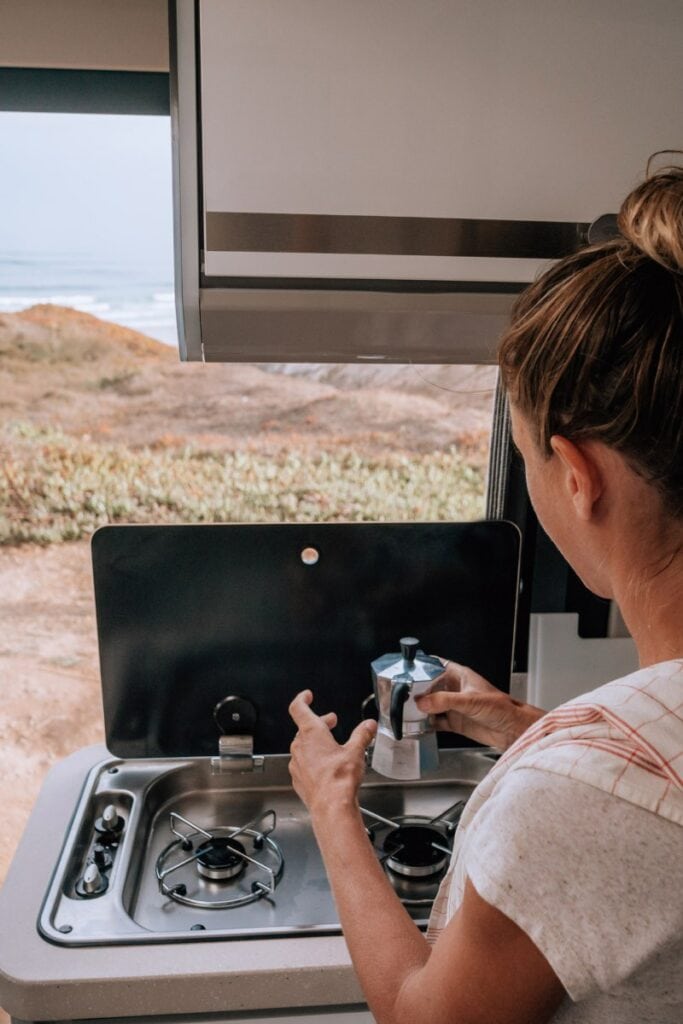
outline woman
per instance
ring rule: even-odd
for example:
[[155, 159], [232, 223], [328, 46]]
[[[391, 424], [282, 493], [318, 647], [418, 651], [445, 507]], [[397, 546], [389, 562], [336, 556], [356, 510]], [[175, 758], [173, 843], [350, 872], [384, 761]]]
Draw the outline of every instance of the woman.
[[436, 900], [427, 938], [417, 929], [395, 896], [366, 838], [357, 799], [366, 748], [374, 735], [375, 723], [363, 722], [343, 747], [330, 734], [337, 717], [313, 714], [310, 690], [298, 695], [289, 709], [299, 730], [292, 746], [291, 773], [295, 789], [310, 811], [352, 958], [369, 1005], [379, 1024], [526, 1024], [549, 1021], [679, 1024], [683, 1017], [683, 473], [683, 168], [667, 168], [651, 176], [627, 197], [619, 214], [620, 239], [592, 246], [557, 263], [519, 297], [499, 351], [501, 373], [510, 398], [513, 440], [525, 464], [528, 492], [544, 528], [589, 588], [616, 601], [637, 645], [641, 669], [548, 713], [514, 702], [467, 668], [448, 662], [446, 689], [421, 698], [422, 709], [436, 716], [438, 725], [508, 750], [470, 799], [457, 834], [452, 865]]

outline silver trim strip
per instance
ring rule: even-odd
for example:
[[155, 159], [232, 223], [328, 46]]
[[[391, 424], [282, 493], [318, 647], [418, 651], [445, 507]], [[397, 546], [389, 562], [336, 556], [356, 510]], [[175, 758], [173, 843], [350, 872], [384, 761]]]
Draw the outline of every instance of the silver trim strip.
[[321, 253], [460, 257], [556, 259], [574, 251], [586, 241], [588, 224], [565, 222], [405, 217], [234, 212], [210, 212], [206, 214], [206, 251], [216, 252]]

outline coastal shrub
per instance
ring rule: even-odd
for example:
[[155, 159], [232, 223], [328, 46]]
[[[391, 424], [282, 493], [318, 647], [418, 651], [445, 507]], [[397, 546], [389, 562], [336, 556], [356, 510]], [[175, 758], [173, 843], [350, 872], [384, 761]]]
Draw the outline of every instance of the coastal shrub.
[[158, 523], [392, 521], [470, 520], [484, 516], [485, 469], [481, 453], [471, 449], [427, 453], [395, 452], [367, 454], [345, 446], [283, 447], [271, 451], [237, 450], [209, 450], [189, 445], [135, 449], [125, 445], [69, 436], [57, 430], [25, 423], [6, 426], [0, 436], [0, 545], [15, 545], [28, 542], [46, 544], [83, 538], [105, 523]]

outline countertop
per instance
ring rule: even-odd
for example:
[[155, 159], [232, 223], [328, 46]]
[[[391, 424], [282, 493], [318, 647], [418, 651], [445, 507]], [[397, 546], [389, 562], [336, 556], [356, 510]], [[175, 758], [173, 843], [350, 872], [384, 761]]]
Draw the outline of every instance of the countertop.
[[56, 946], [42, 938], [37, 929], [39, 912], [88, 770], [111, 756], [102, 745], [81, 750], [54, 767], [46, 778], [0, 894], [0, 1005], [14, 1017], [26, 1021], [178, 1014], [219, 1013], [290, 1007], [357, 1006], [364, 1001], [342, 936], [317, 936], [128, 946], [73, 948]]

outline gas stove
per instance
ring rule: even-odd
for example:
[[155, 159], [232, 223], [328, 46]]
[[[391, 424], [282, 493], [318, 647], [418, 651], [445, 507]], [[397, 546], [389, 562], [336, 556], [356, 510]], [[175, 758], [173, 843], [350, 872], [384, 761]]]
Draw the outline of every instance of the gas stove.
[[[306, 810], [290, 786], [287, 756], [272, 756], [249, 770], [225, 769], [217, 759], [127, 761], [115, 760], [96, 766], [87, 779], [40, 913], [39, 930], [46, 939], [63, 946], [136, 944], [340, 933], [338, 917]], [[369, 839], [396, 893], [419, 926], [425, 924], [440, 881], [447, 868], [454, 833], [468, 795], [492, 764], [490, 751], [456, 750], [445, 752], [438, 774], [414, 784], [389, 781], [369, 771], [361, 792], [361, 806]]]

